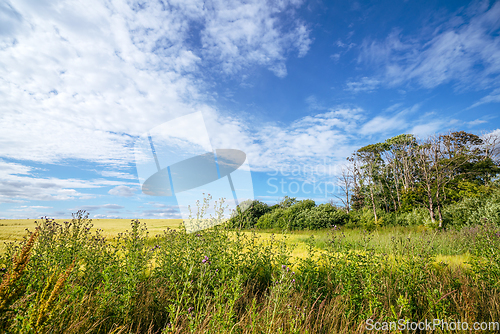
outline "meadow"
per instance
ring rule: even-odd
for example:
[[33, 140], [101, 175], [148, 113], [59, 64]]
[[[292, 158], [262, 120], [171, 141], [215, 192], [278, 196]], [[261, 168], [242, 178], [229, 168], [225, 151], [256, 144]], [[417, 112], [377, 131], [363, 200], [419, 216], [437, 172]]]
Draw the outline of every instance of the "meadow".
[[[67, 222], [48, 219], [8, 226], [10, 235], [22, 240], [5, 244], [0, 264], [3, 274], [0, 289], [0, 331], [9, 333], [367, 333], [367, 321], [408, 324], [425, 320], [440, 319], [447, 321], [487, 322], [494, 325], [500, 318], [500, 232], [496, 226], [488, 225], [444, 231], [430, 229], [423, 226], [403, 227], [381, 227], [369, 232], [361, 228], [336, 227], [314, 231], [302, 230], [298, 231], [237, 229], [222, 224], [211, 229], [189, 234], [185, 233], [178, 221], [112, 221], [90, 220], [83, 212], [79, 212]], [[456, 332], [448, 328], [438, 327], [431, 331], [437, 333]], [[408, 327], [401, 332], [413, 333], [418, 331]], [[32, 233], [21, 233], [27, 227]]]
[[[441, 233], [421, 227], [382, 227], [370, 233], [362, 229], [343, 229], [343, 235], [346, 243], [350, 243], [353, 248], [363, 243], [363, 238], [371, 238], [370, 246], [379, 253], [390, 253], [393, 246], [393, 238], [413, 237], [424, 238], [431, 238], [435, 256], [437, 261], [453, 265], [468, 266], [467, 262], [470, 257], [470, 249], [467, 242], [466, 230], [461, 232], [453, 231], [446, 233]], [[312, 230], [285, 231], [278, 229], [268, 229], [260, 230], [244, 229], [240, 232], [250, 235], [255, 232], [261, 240], [269, 240], [272, 236], [277, 239], [285, 241], [292, 250], [291, 254], [292, 258], [304, 258], [307, 254], [307, 240], [314, 235], [314, 243], [318, 251], [326, 250], [331, 231], [328, 229]], [[0, 223], [0, 254], [5, 252], [7, 244], [15, 241], [20, 242], [26, 235], [27, 230], [34, 230], [37, 221], [43, 221], [43, 219], [34, 220], [28, 219], [2, 219]], [[120, 233], [127, 231], [130, 226], [131, 219], [92, 219], [91, 234], [98, 230], [100, 235], [109, 240], [113, 240]], [[183, 219], [141, 219], [141, 223], [146, 224], [149, 235], [158, 235], [169, 229], [178, 229]], [[53, 219], [53, 223], [63, 224], [69, 219]]]

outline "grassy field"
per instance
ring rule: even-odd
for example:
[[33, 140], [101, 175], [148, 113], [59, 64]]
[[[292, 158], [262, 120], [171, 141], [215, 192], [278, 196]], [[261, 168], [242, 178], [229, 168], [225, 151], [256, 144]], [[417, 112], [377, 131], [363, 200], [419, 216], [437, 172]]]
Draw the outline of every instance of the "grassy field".
[[[433, 232], [423, 227], [392, 227], [388, 228], [380, 228], [370, 233], [357, 229], [345, 229], [336, 232], [338, 237], [345, 236], [344, 241], [350, 244], [351, 248], [362, 249], [366, 243], [379, 253], [391, 253], [396, 244], [396, 239], [407, 238], [413, 239], [418, 238], [426, 238], [433, 250], [437, 262], [442, 262], [452, 265], [466, 265], [470, 255], [464, 235], [454, 231], [443, 233]], [[287, 244], [293, 248], [292, 256], [304, 258], [307, 254], [307, 241], [312, 235], [314, 239], [314, 244], [319, 251], [324, 250], [332, 234], [332, 230], [298, 231], [260, 230], [253, 231], [245, 229], [244, 233], [249, 234], [255, 232], [263, 242], [273, 237], [278, 240], [286, 240]], [[27, 219], [9, 220], [4, 218], [0, 223], [0, 254], [4, 251], [6, 242], [19, 241], [26, 235], [26, 229], [32, 231], [36, 228], [35, 220]], [[116, 237], [120, 233], [130, 230], [131, 224], [131, 219], [92, 219], [93, 226], [92, 231], [98, 229], [102, 230], [102, 235], [109, 239]], [[178, 229], [182, 219], [140, 219], [141, 223], [145, 223], [150, 236], [154, 236], [168, 229]], [[56, 219], [55, 222], [61, 224], [68, 219]]]
[[[500, 316], [500, 231], [492, 225], [445, 232], [429, 230], [422, 227], [406, 228], [387, 227], [368, 232], [361, 229], [338, 228], [314, 231], [241, 231], [218, 228], [187, 234], [181, 229], [174, 229], [180, 221], [144, 220], [140, 223], [127, 220], [98, 220], [91, 222], [82, 216], [69, 226], [61, 221], [45, 221], [38, 232], [16, 247], [8, 246], [0, 259], [0, 270], [3, 274], [0, 290], [0, 332], [19, 333], [331, 333], [367, 333], [366, 320], [381, 321], [444, 319], [451, 321], [497, 321]], [[3, 221], [7, 240], [21, 239], [25, 228], [34, 229], [34, 221]], [[168, 228], [167, 233], [158, 233]]]

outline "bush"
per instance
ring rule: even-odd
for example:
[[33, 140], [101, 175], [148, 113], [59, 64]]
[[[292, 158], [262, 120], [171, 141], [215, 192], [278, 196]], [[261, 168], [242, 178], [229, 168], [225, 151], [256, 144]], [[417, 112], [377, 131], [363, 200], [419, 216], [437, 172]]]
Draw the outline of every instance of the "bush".
[[330, 204], [321, 204], [321, 205], [302, 211], [297, 218], [294, 226], [291, 227], [294, 229], [318, 229], [327, 228], [331, 227], [335, 225], [345, 225], [348, 221], [348, 214], [341, 210]]
[[404, 226], [412, 226], [423, 225], [429, 222], [430, 222], [430, 217], [429, 212], [426, 208], [422, 207], [417, 207], [419, 208], [413, 208], [412, 211], [406, 213], [401, 215], [398, 218], [399, 225]]
[[228, 224], [229, 227], [238, 228], [253, 228], [257, 223], [260, 217], [269, 212], [273, 210], [267, 204], [257, 200], [249, 200], [241, 203], [237, 208], [237, 212], [233, 217], [229, 219]]
[[364, 228], [368, 226], [368, 227], [372, 227], [374, 223], [374, 216], [372, 210], [371, 210], [367, 208], [364, 208], [360, 210], [353, 210], [349, 212], [348, 218], [348, 222], [345, 227], [352, 228], [360, 227]]
[[471, 197], [465, 198], [459, 202], [445, 207], [443, 209], [443, 215], [446, 224], [458, 227], [475, 225], [487, 222], [500, 225], [500, 190], [496, 189], [492, 194], [475, 197]]
[[256, 227], [264, 229], [269, 228], [293, 229], [299, 225], [297, 220], [300, 216], [302, 212], [307, 211], [315, 207], [315, 202], [312, 200], [303, 200], [296, 202], [290, 206], [281, 206], [274, 210], [266, 214], [261, 217], [256, 225]]
[[282, 208], [277, 208], [272, 211], [267, 213], [260, 217], [256, 225], [254, 225], [258, 228], [262, 229], [266, 229], [278, 227], [285, 224], [285, 213], [286, 209]]

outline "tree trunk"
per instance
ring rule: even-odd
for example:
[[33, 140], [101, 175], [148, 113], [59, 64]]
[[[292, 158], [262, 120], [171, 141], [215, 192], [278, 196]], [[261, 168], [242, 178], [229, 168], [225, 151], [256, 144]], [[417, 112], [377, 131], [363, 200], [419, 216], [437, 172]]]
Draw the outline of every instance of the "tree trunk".
[[397, 210], [401, 205], [399, 189], [399, 180], [397, 176], [397, 172], [398, 171], [394, 170], [395, 180], [396, 191], [397, 199], [398, 206], [395, 205], [395, 210]]
[[378, 220], [376, 210], [375, 199], [374, 201], [373, 187], [374, 186], [370, 185], [370, 194], [371, 196], [372, 206], [374, 214], [375, 222], [379, 221]]
[[433, 206], [432, 194], [429, 182], [427, 185], [428, 209], [428, 211], [429, 211], [432, 223], [435, 223], [434, 207]]
[[439, 224], [439, 228], [442, 228], [443, 222], [441, 207], [441, 205], [439, 199], [440, 189], [439, 185], [438, 185], [436, 193], [436, 204], [438, 212]]

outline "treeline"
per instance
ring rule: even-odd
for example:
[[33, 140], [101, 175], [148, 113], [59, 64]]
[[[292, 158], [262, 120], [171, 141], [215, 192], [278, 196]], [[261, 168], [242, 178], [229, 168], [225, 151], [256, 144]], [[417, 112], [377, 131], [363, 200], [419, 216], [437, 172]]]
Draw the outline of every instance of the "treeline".
[[420, 140], [410, 134], [399, 135], [380, 143], [368, 145], [359, 149], [347, 158], [348, 164], [343, 166], [338, 184], [342, 195], [337, 197], [343, 202], [343, 209], [331, 203], [317, 205], [311, 200], [298, 201], [294, 198], [285, 197], [281, 203], [271, 206], [259, 201], [249, 201], [240, 205], [236, 214], [229, 221], [229, 226], [245, 228], [317, 229], [346, 224], [353, 227], [360, 226], [367, 228], [385, 225], [420, 225], [426, 223], [436, 227], [443, 227], [447, 225], [474, 225], [485, 219], [500, 224], [500, 195], [498, 177], [500, 170], [499, 158], [500, 154], [500, 137], [493, 134], [480, 136], [462, 131], [458, 131], [440, 135], [436, 135]]
[[498, 160], [499, 148], [499, 137], [492, 134], [481, 137], [460, 130], [442, 135], [433, 135], [421, 141], [409, 133], [390, 138], [384, 142], [368, 145], [357, 150], [348, 160], [350, 164], [344, 168], [341, 178], [341, 189], [345, 191], [343, 201], [347, 212], [353, 210], [371, 209], [376, 223], [379, 218], [379, 212], [388, 213], [407, 213], [416, 209], [425, 208], [431, 223], [443, 228], [444, 215], [443, 208], [471, 197], [486, 196], [496, 189], [494, 181], [500, 171]]
[[228, 223], [231, 227], [238, 228], [253, 228], [270, 229], [274, 228], [294, 230], [327, 228], [336, 225], [345, 225], [349, 220], [349, 215], [343, 210], [329, 203], [317, 205], [313, 200], [299, 200], [286, 196], [281, 202], [272, 206], [257, 200], [243, 202], [237, 209], [237, 213], [230, 219]]

